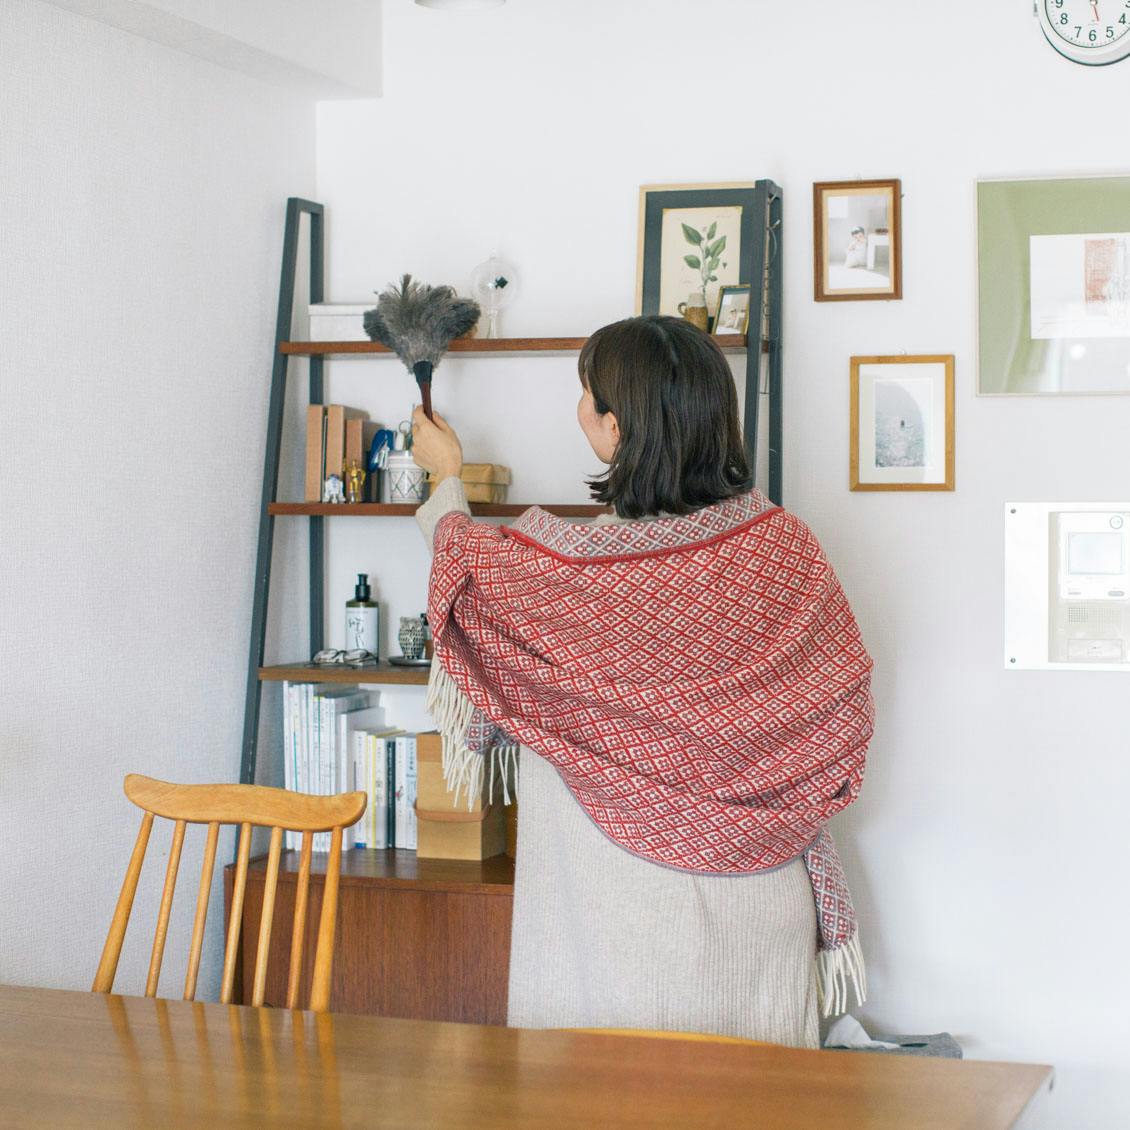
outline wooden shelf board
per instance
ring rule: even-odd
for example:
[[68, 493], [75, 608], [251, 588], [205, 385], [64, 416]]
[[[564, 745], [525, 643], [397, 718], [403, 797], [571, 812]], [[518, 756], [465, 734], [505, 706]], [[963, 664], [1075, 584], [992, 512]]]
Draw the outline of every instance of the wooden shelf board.
[[[461, 338], [451, 342], [448, 352], [482, 356], [493, 356], [515, 354], [567, 354], [579, 352], [587, 338], [565, 337], [541, 338]], [[370, 341], [322, 342], [288, 341], [280, 344], [282, 354], [297, 355], [362, 354], [390, 357], [394, 355], [387, 347]], [[716, 340], [724, 352], [746, 352], [746, 337], [740, 334], [718, 335]]]
[[305, 663], [259, 667], [258, 674], [260, 681], [280, 681], [346, 684], [407, 685], [427, 685], [431, 668], [393, 665], [387, 662], [381, 662], [373, 666], [355, 667], [344, 665], [317, 665]]
[[[512, 895], [514, 880], [514, 860], [504, 854], [480, 861], [469, 861], [419, 858], [414, 851], [362, 849], [355, 848], [342, 852], [341, 886], [373, 885], [387, 888], [495, 895]], [[279, 883], [295, 883], [301, 857], [298, 851], [286, 851], [281, 854]], [[324, 876], [328, 854], [315, 852], [311, 856], [311, 880], [317, 884]], [[248, 877], [254, 881], [263, 881], [267, 859], [262, 856], [251, 861]]]
[[[311, 515], [320, 516], [413, 517], [420, 504], [341, 503], [275, 502], [268, 505], [269, 513], [276, 516]], [[538, 504], [540, 508], [561, 517], [594, 517], [606, 512], [608, 508], [599, 504]], [[534, 503], [495, 504], [471, 503], [471, 510], [474, 515], [484, 517], [517, 517]]]

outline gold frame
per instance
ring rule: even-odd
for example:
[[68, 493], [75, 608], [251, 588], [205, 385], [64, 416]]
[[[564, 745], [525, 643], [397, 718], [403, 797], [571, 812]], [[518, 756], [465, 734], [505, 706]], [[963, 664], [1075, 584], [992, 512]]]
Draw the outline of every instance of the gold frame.
[[[874, 300], [893, 301], [902, 299], [902, 255], [901, 182], [898, 178], [854, 181], [819, 182], [813, 184], [814, 256], [814, 300], [818, 302], [827, 301], [863, 301]], [[891, 267], [891, 287], [886, 290], [867, 289], [829, 292], [825, 287], [825, 250], [827, 243], [827, 219], [826, 199], [829, 194], [858, 195], [875, 195], [877, 190], [885, 190], [891, 193], [889, 258]]]
[[750, 311], [750, 306], [752, 299], [751, 284], [730, 284], [719, 287], [718, 307], [714, 319], [714, 327], [711, 331], [711, 336], [716, 336], [720, 333], [717, 328], [718, 319], [722, 310], [725, 298], [728, 292], [746, 291], [749, 296], [745, 312], [745, 318], [741, 330], [728, 329], [727, 334], [739, 333], [744, 336], [748, 334]]
[[644, 242], [647, 193], [663, 191], [717, 190], [724, 189], [752, 189], [756, 187], [755, 182], [720, 182], [718, 183], [687, 183], [642, 185], [639, 190], [637, 248], [637, 265], [634, 314], [639, 317], [642, 311], [644, 260]]
[[[895, 356], [853, 356], [850, 360], [850, 404], [849, 451], [850, 491], [953, 491], [955, 479], [954, 375], [955, 355], [899, 355]], [[861, 365], [895, 365], [916, 364], [941, 364], [945, 366], [945, 480], [939, 483], [862, 483], [859, 479], [859, 447], [860, 431], [859, 408], [859, 375]]]

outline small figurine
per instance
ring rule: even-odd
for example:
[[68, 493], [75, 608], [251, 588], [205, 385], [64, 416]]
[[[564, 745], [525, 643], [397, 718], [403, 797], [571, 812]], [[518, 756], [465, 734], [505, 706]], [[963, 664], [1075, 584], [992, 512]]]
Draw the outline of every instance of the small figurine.
[[332, 474], [324, 481], [323, 496], [322, 503], [345, 503], [345, 496], [341, 477], [336, 474]]
[[365, 470], [357, 459], [350, 459], [345, 466], [345, 498], [350, 503], [359, 503], [365, 501], [364, 486], [366, 477]]

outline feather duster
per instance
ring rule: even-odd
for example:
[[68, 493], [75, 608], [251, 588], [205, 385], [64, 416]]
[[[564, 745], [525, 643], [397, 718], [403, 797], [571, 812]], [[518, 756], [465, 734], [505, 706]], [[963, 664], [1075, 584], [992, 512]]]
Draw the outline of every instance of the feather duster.
[[410, 274], [404, 274], [398, 286], [394, 284], [378, 295], [377, 308], [364, 313], [363, 326], [369, 337], [394, 351], [414, 375], [419, 385], [426, 414], [432, 418], [430, 390], [433, 369], [439, 364], [451, 341], [469, 331], [480, 318], [480, 306], [472, 300], [458, 297], [451, 286], [432, 286], [413, 280]]

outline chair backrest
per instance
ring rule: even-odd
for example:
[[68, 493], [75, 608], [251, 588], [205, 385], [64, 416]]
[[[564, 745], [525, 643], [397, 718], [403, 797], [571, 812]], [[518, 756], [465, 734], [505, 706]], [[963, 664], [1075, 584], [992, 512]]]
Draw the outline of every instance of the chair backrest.
[[183, 999], [194, 1000], [220, 824], [239, 824], [240, 833], [224, 959], [220, 1002], [231, 1004], [253, 825], [272, 828], [263, 900], [251, 1003], [261, 1007], [265, 994], [268, 955], [284, 830], [304, 832], [295, 904], [286, 1008], [296, 1009], [304, 945], [313, 833], [331, 831], [331, 846], [326, 870], [309, 1006], [315, 1012], [328, 1011], [332, 969], [343, 830], [357, 821], [366, 808], [366, 794], [358, 792], [319, 797], [255, 785], [177, 785], [130, 773], [123, 784], [126, 797], [143, 810], [142, 821], [91, 991], [111, 992], [154, 817], [158, 815], [175, 821], [148, 975], [145, 996], [156, 994], [186, 824], [204, 824], [208, 827]]

